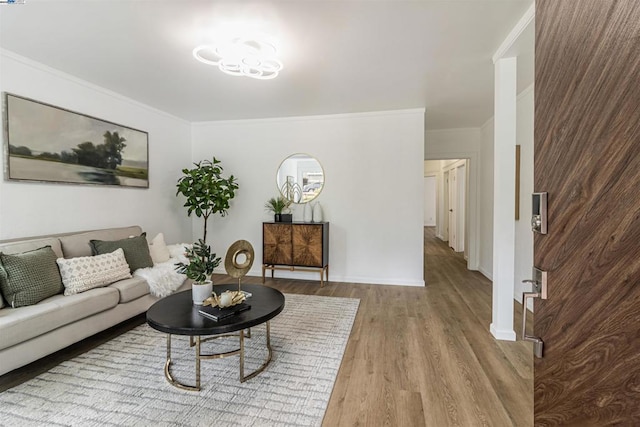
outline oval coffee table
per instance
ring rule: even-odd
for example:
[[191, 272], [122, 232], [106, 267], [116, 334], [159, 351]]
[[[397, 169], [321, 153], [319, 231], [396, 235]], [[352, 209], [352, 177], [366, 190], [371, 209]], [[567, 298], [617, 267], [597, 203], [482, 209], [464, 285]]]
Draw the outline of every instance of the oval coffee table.
[[[242, 284], [242, 290], [251, 293], [251, 297], [246, 299], [246, 303], [251, 305], [250, 309], [230, 317], [217, 321], [208, 318], [197, 312], [202, 306], [193, 305], [191, 290], [176, 293], [161, 299], [152, 305], [147, 312], [147, 322], [153, 328], [167, 334], [167, 354], [164, 372], [167, 380], [170, 384], [182, 389], [194, 391], [200, 391], [200, 360], [205, 359], [217, 359], [239, 354], [239, 377], [241, 383], [252, 378], [264, 370], [272, 358], [272, 350], [270, 340], [270, 320], [283, 310], [285, 303], [284, 295], [275, 289], [261, 285]], [[171, 373], [171, 335], [185, 335], [190, 337], [189, 341], [191, 347], [195, 346], [195, 386], [183, 384], [174, 379]], [[260, 367], [248, 375], [244, 376], [244, 345], [245, 329], [249, 329], [247, 337], [252, 333], [249, 328], [266, 323], [266, 345], [268, 352], [268, 357]], [[239, 348], [225, 353], [201, 354], [201, 343], [209, 340], [237, 335], [239, 339]], [[218, 295], [225, 290], [237, 290], [237, 285], [233, 284], [214, 286], [214, 290]]]

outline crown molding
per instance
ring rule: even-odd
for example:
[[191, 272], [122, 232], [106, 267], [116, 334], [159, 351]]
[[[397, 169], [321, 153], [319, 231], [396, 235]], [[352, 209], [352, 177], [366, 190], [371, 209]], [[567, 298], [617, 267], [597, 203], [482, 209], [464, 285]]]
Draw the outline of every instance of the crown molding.
[[525, 13], [516, 24], [496, 51], [492, 58], [494, 65], [499, 59], [503, 58], [525, 30], [534, 20], [535, 16], [535, 2], [530, 6]]

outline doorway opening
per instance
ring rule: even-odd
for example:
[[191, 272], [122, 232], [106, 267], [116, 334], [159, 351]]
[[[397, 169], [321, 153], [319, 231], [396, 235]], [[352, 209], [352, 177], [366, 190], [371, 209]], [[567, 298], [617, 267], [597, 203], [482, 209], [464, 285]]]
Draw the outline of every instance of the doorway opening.
[[436, 237], [447, 243], [451, 250], [464, 255], [465, 260], [468, 260], [468, 211], [467, 207], [469, 198], [467, 189], [469, 188], [468, 159], [444, 159], [440, 160], [425, 160], [424, 186], [425, 194], [424, 227], [435, 227], [435, 233]]

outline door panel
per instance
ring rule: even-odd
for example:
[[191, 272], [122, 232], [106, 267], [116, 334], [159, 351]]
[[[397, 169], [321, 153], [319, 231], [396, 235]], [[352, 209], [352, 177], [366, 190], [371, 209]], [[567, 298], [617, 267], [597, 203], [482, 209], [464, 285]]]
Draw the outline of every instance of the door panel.
[[535, 301], [534, 333], [544, 341], [544, 358], [535, 360], [534, 405], [535, 425], [640, 425], [640, 8], [640, 2], [633, 0], [536, 0], [535, 121], [535, 191], [548, 191], [548, 234], [534, 236], [534, 264], [548, 273], [548, 299]]
[[449, 196], [448, 200], [449, 224], [449, 240], [448, 244], [454, 251], [456, 250], [457, 234], [457, 216], [456, 218], [457, 211], [456, 204], [457, 198], [456, 194], [457, 186], [456, 177], [456, 173], [455, 169], [451, 169], [448, 174], [449, 178], [448, 182]]
[[291, 240], [292, 228], [291, 224], [279, 224], [263, 223], [263, 263], [275, 265], [288, 265], [292, 264], [292, 247]]
[[319, 267], [323, 267], [323, 243], [322, 234], [323, 228], [322, 224], [313, 225], [310, 224], [306, 225], [296, 225], [293, 229], [293, 264], [298, 266]]
[[457, 225], [456, 229], [457, 233], [456, 248], [456, 252], [463, 252], [465, 249], [465, 213], [466, 205], [465, 207], [466, 193], [466, 166], [462, 166], [456, 168], [457, 196], [457, 201], [456, 205], [457, 209]]

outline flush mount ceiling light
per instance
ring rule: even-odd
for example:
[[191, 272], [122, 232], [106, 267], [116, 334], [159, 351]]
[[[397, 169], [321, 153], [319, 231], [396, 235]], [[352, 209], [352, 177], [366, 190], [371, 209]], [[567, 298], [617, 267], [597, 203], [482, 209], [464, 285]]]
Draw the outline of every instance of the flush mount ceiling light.
[[274, 79], [283, 67], [282, 63], [276, 58], [276, 49], [274, 44], [259, 37], [253, 37], [234, 37], [218, 44], [197, 46], [193, 51], [193, 55], [197, 60], [206, 64], [216, 66], [224, 73], [236, 76], [245, 76], [260, 79]]

